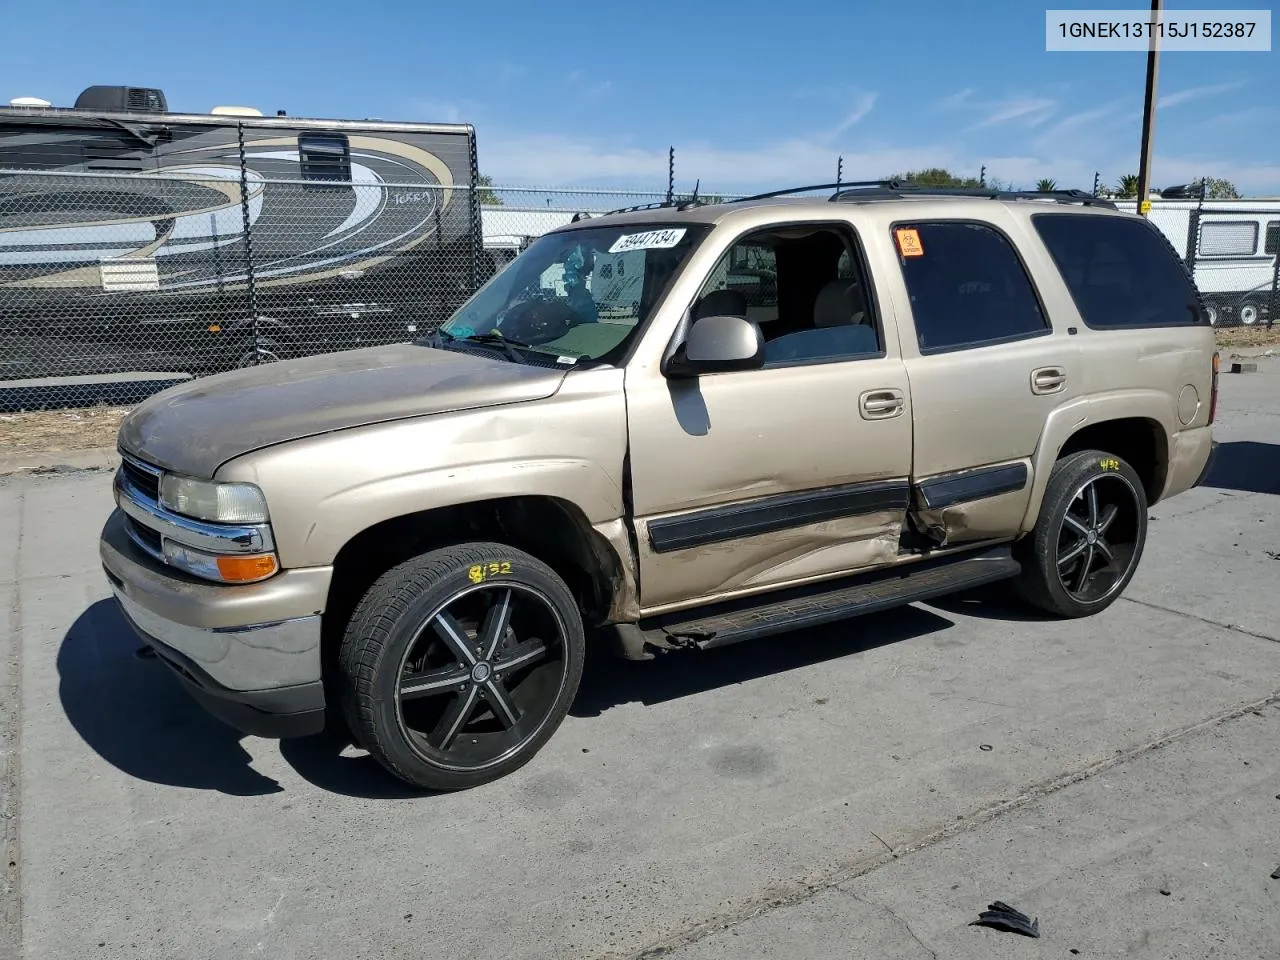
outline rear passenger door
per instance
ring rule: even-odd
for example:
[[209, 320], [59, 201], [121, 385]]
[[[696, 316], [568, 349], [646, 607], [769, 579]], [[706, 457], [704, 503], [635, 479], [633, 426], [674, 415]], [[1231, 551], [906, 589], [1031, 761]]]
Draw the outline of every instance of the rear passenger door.
[[1050, 411], [1072, 400], [1080, 388], [1079, 351], [1067, 330], [1055, 330], [1036, 284], [1012, 237], [1024, 237], [1020, 222], [1011, 217], [997, 222], [938, 218], [890, 224], [890, 239], [898, 269], [893, 279], [903, 354], [914, 406], [913, 514], [921, 530], [943, 545], [1006, 536], [1019, 529], [1030, 498], [1032, 459]]

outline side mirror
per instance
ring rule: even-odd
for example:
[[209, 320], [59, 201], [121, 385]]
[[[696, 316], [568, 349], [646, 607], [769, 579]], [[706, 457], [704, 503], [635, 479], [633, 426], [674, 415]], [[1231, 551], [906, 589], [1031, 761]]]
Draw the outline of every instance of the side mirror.
[[704, 317], [694, 322], [684, 343], [679, 346], [667, 363], [663, 372], [670, 377], [695, 377], [701, 374], [761, 368], [764, 362], [764, 338], [759, 326], [741, 317], [723, 315]]

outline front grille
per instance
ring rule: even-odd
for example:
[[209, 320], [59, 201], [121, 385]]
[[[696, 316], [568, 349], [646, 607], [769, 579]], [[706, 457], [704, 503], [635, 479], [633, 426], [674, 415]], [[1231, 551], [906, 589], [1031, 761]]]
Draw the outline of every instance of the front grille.
[[122, 468], [127, 479], [137, 490], [154, 501], [159, 501], [159, 475], [144, 469], [125, 457], [122, 461]]
[[126, 530], [130, 537], [140, 546], [149, 553], [158, 558], [163, 558], [163, 547], [161, 535], [157, 532], [136, 522], [132, 518], [125, 516]]

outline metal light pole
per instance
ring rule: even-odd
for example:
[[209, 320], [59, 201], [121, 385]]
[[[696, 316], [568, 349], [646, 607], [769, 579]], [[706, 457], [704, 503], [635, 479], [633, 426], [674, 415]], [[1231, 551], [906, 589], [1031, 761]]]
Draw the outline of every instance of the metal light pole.
[[1164, 0], [1151, 0], [1152, 20], [1147, 59], [1142, 138], [1138, 178], [1138, 213], [1144, 216], [1150, 212], [1150, 170], [1154, 130], [1159, 53], [1158, 44], [1158, 31], [1162, 22], [1161, 13]]

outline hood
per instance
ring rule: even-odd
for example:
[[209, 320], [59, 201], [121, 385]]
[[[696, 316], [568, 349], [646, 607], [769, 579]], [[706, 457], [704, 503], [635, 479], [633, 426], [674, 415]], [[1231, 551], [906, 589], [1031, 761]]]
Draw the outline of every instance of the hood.
[[120, 449], [161, 468], [200, 478], [210, 478], [222, 464], [235, 457], [271, 445], [341, 429], [406, 418], [545, 398], [557, 391], [566, 371], [401, 343], [271, 363], [202, 378], [162, 391], [141, 404], [123, 421], [119, 434]]

